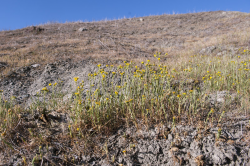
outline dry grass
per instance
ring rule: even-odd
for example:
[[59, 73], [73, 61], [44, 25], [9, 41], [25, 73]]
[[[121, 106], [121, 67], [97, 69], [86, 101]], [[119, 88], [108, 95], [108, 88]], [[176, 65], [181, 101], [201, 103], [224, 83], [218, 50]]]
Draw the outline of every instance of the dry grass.
[[[58, 85], [49, 85], [41, 91], [40, 96], [47, 96], [47, 90], [52, 91], [52, 96], [47, 97], [51, 99], [43, 103], [34, 103], [30, 109], [25, 110], [18, 106], [13, 105], [14, 98], [9, 101], [1, 101], [0, 110], [1, 138], [0, 151], [8, 157], [11, 157], [12, 153], [20, 154], [24, 150], [22, 163], [41, 163], [43, 159], [48, 160], [44, 154], [58, 142], [63, 149], [61, 153], [65, 156], [49, 162], [74, 163], [72, 156], [84, 153], [100, 153], [104, 151], [97, 146], [98, 141], [102, 141], [102, 135], [109, 135], [122, 126], [129, 126], [133, 125], [140, 129], [142, 124], [148, 127], [153, 124], [161, 125], [166, 124], [171, 125], [171, 130], [175, 131], [175, 125], [180, 124], [192, 124], [196, 122], [201, 122], [201, 126], [206, 128], [214, 124], [221, 125], [224, 120], [224, 113], [231, 113], [231, 107], [239, 114], [249, 115], [249, 84], [250, 77], [249, 73], [250, 63], [248, 50], [250, 33], [249, 22], [246, 21], [250, 15], [241, 13], [206, 12], [202, 13], [179, 15], [166, 15], [145, 17], [143, 23], [135, 19], [126, 19], [88, 23], [76, 23], [41, 25], [39, 29], [30, 27], [14, 31], [0, 31], [1, 42], [0, 49], [1, 62], [5, 62], [9, 65], [1, 70], [3, 78], [14, 68], [37, 63], [44, 65], [58, 60], [70, 58], [74, 61], [85, 59], [92, 60], [96, 63], [114, 62], [115, 67], [109, 66], [103, 68], [100, 63], [98, 73], [89, 73], [89, 81], [96, 81], [97, 89], [90, 89], [86, 92], [83, 91], [84, 84], [78, 78], [74, 78], [78, 88], [75, 93], [74, 100], [62, 104], [61, 96], [56, 92]], [[220, 107], [211, 106], [207, 101], [207, 95], [223, 90], [236, 94], [238, 100], [233, 107], [231, 102], [225, 104]], [[202, 48], [215, 45], [225, 50], [224, 46], [240, 48], [234, 53], [241, 56], [231, 56], [230, 52], [225, 53], [224, 56], [214, 56], [219, 52], [213, 52], [206, 55], [199, 55]], [[72, 119], [66, 123], [58, 122], [54, 119], [66, 114]], [[116, 66], [116, 60], [130, 60], [122, 66]], [[120, 84], [110, 83], [109, 79], [121, 79]], [[81, 27], [86, 27], [87, 31], [80, 32], [76, 31]], [[53, 110], [53, 115], [48, 111]], [[59, 130], [58, 134], [54, 130]]]
[[[39, 25], [39, 27], [29, 27], [13, 31], [4, 31], [0, 32], [1, 41], [0, 44], [0, 62], [6, 62], [9, 66], [1, 70], [3, 76], [16, 67], [20, 67], [36, 63], [45, 64], [55, 61], [69, 58], [74, 60], [85, 59], [91, 59], [95, 61], [118, 60], [145, 60], [156, 51], [164, 52], [168, 52], [171, 60], [188, 55], [189, 56], [197, 52], [202, 48], [213, 45], [221, 45], [228, 44], [243, 47], [249, 46], [249, 24], [248, 20], [250, 15], [245, 13], [229, 12], [219, 12], [208, 12], [188, 14], [169, 15], [153, 16], [145, 17], [143, 23], [136, 18], [130, 19], [124, 19], [109, 21], [105, 21], [86, 23], [81, 22], [61, 24], [57, 23], [51, 24]], [[81, 27], [84, 27], [88, 30], [81, 32], [76, 31]]]

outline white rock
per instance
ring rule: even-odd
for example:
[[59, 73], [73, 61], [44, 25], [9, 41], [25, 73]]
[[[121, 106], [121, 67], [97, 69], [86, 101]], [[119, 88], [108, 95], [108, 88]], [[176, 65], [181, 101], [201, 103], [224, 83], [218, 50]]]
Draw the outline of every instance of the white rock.
[[67, 101], [72, 98], [72, 94], [68, 94], [63, 97], [63, 101]]
[[40, 64], [35, 64], [31, 65], [31, 67], [36, 68], [40, 66]]
[[89, 30], [87, 28], [83, 27], [82, 27], [77, 30], [80, 32]]
[[143, 18], [139, 18], [139, 19], [142, 23], [144, 20]]

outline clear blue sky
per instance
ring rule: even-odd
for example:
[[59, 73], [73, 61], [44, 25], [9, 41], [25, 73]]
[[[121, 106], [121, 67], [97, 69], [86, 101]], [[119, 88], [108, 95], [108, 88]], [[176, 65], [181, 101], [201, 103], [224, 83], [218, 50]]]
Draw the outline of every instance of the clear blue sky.
[[94, 21], [106, 19], [106, 18], [110, 20], [126, 17], [127, 18], [144, 16], [165, 14], [179, 13], [183, 13], [207, 11], [214, 11], [218, 10], [233, 11], [250, 12], [250, 0], [179, 0], [111, 0], [0, 0], [0, 30], [13, 30], [33, 25], [37, 25], [49, 22], [58, 22], [63, 23], [67, 21]]

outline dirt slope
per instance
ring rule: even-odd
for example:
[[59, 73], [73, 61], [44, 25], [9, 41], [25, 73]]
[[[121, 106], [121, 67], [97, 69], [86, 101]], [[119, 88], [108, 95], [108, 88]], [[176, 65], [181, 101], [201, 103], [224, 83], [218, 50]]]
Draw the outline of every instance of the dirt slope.
[[250, 42], [247, 36], [250, 24], [249, 19], [250, 15], [246, 13], [217, 11], [215, 12], [207, 12], [187, 14], [169, 15], [154, 16], [144, 17], [142, 22], [139, 18], [113, 20], [115, 21], [105, 21], [85, 23], [78, 22], [61, 24], [57, 23], [41, 25], [33, 27], [29, 27], [12, 31], [4, 31], [0, 32], [0, 44], [1, 70], [3, 70], [3, 74], [6, 74], [12, 69], [16, 67], [27, 66], [31, 64], [38, 63], [44, 65], [53, 61], [66, 59], [70, 58], [75, 61], [91, 59], [97, 61], [101, 61], [123, 59], [129, 60], [152, 56], [155, 51], [168, 52], [170, 57], [179, 55], [188, 54], [207, 46], [222, 44], [229, 44], [239, 46], [249, 46]]
[[[5, 95], [8, 97], [13, 95], [22, 100], [26, 99], [30, 95], [27, 90], [36, 78], [37, 80], [47, 64], [65, 60], [73, 62], [71, 63], [82, 61], [93, 64], [102, 63], [109, 63], [116, 64], [124, 60], [135, 61], [135, 62], [151, 58], [153, 54], [157, 51], [168, 53], [166, 60], [170, 63], [174, 63], [180, 58], [198, 53], [204, 48], [211, 46], [226, 46], [238, 48], [250, 46], [249, 32], [250, 22], [250, 14], [237, 12], [215, 11], [217, 12], [207, 12], [187, 14], [169, 15], [154, 16], [144, 17], [142, 21], [138, 18], [116, 20], [85, 23], [69, 23], [61, 24], [57, 23], [41, 25], [33, 27], [29, 27], [12, 31], [0, 31], [0, 63], [1, 77], [0, 88], [5, 89]], [[45, 86], [50, 80], [46, 80], [40, 87]], [[223, 51], [220, 47], [217, 51], [222, 52]]]
[[[37, 92], [50, 83], [61, 82], [62, 93], [68, 94], [64, 97], [65, 101], [76, 88], [73, 78], [76, 77], [87, 82], [88, 73], [98, 70], [97, 64], [112, 64], [117, 65], [126, 61], [133, 61], [137, 63], [143, 60], [151, 59], [153, 54], [157, 51], [169, 54], [161, 60], [174, 65], [177, 61], [185, 61], [186, 57], [196, 54], [223, 55], [227, 52], [232, 52], [236, 57], [240, 47], [250, 48], [250, 13], [217, 11], [215, 12], [207, 12], [171, 15], [149, 16], [142, 19], [136, 18], [94, 22], [78, 22], [62, 24], [58, 23], [39, 25], [11, 31], [0, 31], [0, 69], [1, 73], [0, 84], [0, 90], [4, 90], [4, 99], [8, 99], [15, 95], [18, 104], [29, 106], [33, 99], [37, 97]], [[85, 149], [85, 141], [79, 142], [79, 148], [75, 145], [76, 140], [69, 140], [61, 136], [65, 131], [70, 118], [62, 112], [52, 112], [47, 116], [54, 124], [53, 127], [39, 120], [39, 110], [35, 110], [34, 115], [25, 114], [21, 117], [23, 125], [16, 128], [28, 138], [29, 132], [25, 129], [39, 127], [39, 132], [44, 132], [46, 136], [45, 141], [54, 142], [48, 147], [43, 146], [43, 151], [47, 153], [39, 164], [52, 165], [58, 163], [65, 165], [87, 164], [92, 165], [116, 165], [122, 163], [126, 165], [160, 164], [171, 165], [241, 165], [249, 163], [250, 154], [248, 141], [250, 137], [242, 137], [242, 132], [249, 134], [247, 123], [249, 118], [245, 116], [234, 117], [224, 124], [228, 127], [222, 131], [222, 135], [225, 139], [214, 145], [210, 145], [215, 142], [218, 127], [214, 126], [202, 134], [192, 126], [177, 126], [175, 131], [170, 131], [168, 126], [151, 126], [147, 132], [143, 125], [140, 132], [133, 127], [120, 129], [114, 132], [112, 136], [108, 138], [99, 135], [94, 138], [90, 149]], [[1, 153], [0, 164], [15, 165], [19, 163], [24, 165], [22, 155], [29, 156], [30, 161], [35, 154], [40, 153], [37, 148], [33, 152], [19, 148], [18, 153], [8, 154], [3, 149]], [[31, 149], [35, 146], [30, 139], [26, 146]], [[109, 149], [109, 154], [105, 154], [105, 147]], [[116, 156], [112, 163], [112, 156]], [[86, 90], [90, 85], [86, 84]], [[181, 133], [178, 138], [177, 132]], [[81, 153], [84, 149], [85, 154]], [[63, 155], [67, 154], [68, 158]]]

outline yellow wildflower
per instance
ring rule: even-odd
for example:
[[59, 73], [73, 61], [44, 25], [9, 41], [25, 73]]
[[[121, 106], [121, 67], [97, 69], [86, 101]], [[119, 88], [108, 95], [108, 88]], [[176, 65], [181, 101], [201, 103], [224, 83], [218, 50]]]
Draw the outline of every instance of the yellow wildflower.
[[6, 134], [6, 132], [3, 132], [1, 135], [3, 138]]
[[102, 103], [99, 102], [95, 102], [96, 105], [100, 105]]
[[48, 91], [47, 87], [42, 88], [42, 91], [47, 91], [48, 93], [49, 89]]
[[77, 82], [79, 78], [80, 77], [74, 77], [74, 81]]

